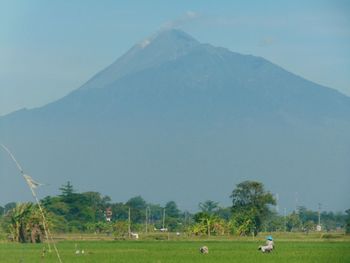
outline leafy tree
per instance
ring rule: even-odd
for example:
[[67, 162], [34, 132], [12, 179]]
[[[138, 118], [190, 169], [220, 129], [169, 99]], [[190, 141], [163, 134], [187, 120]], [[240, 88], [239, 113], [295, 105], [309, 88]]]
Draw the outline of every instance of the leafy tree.
[[8, 213], [8, 217], [10, 222], [9, 226], [9, 230], [13, 237], [13, 240], [17, 242], [21, 242], [23, 243], [27, 242], [27, 235], [26, 231], [27, 231], [26, 227], [29, 216], [31, 212], [32, 207], [32, 203], [22, 203], [24, 204], [19, 204]]
[[44, 227], [41, 214], [37, 206], [30, 203], [23, 203], [18, 205], [8, 212], [6, 220], [8, 221], [8, 229], [12, 236], [14, 241], [23, 243], [28, 242], [37, 243], [42, 241], [44, 231]]
[[4, 208], [4, 212], [5, 214], [9, 211], [16, 207], [16, 203], [15, 202], [11, 202], [6, 204], [5, 204]]
[[128, 200], [125, 205], [130, 208], [131, 212], [131, 221], [134, 223], [143, 223], [145, 219], [145, 212], [147, 205], [146, 201], [140, 196], [136, 196]]
[[180, 215], [180, 211], [177, 206], [177, 205], [174, 201], [170, 201], [166, 203], [165, 208], [166, 215], [165, 219], [165, 223], [167, 227], [170, 231], [174, 231], [179, 229], [180, 225], [180, 218], [179, 220]]
[[264, 222], [262, 228], [263, 228], [265, 232], [281, 231], [285, 231], [285, 225], [286, 221], [284, 217], [280, 215], [275, 212], [271, 212], [267, 219]]
[[113, 225], [109, 222], [104, 221], [100, 221], [98, 222], [89, 222], [86, 224], [86, 228], [89, 232], [100, 233], [107, 233], [107, 234], [111, 233], [113, 229]]
[[0, 217], [3, 216], [5, 209], [4, 207], [0, 206]]
[[127, 206], [133, 209], [144, 210], [146, 209], [147, 205], [145, 200], [140, 196], [136, 196], [136, 197], [131, 198], [126, 202], [126, 206]]
[[232, 216], [232, 211], [231, 207], [219, 207], [215, 212], [215, 213], [218, 217], [223, 219], [227, 221], [229, 221]]
[[316, 225], [314, 221], [310, 220], [308, 221], [306, 221], [303, 225], [303, 229], [307, 235], [310, 231], [314, 230]]
[[48, 196], [41, 200], [42, 205], [49, 211], [57, 215], [64, 216], [66, 216], [69, 212], [69, 204], [63, 201], [61, 197], [54, 197]]
[[203, 203], [200, 203], [199, 206], [202, 212], [204, 212], [208, 214], [212, 214], [216, 212], [219, 208], [218, 204], [220, 203], [210, 200], [208, 200]]
[[215, 217], [215, 219], [212, 224], [212, 232], [216, 235], [223, 235], [227, 232], [228, 228], [228, 225], [224, 219], [217, 217]]
[[177, 205], [174, 201], [170, 201], [166, 203], [165, 208], [167, 217], [178, 218], [180, 214], [180, 210], [178, 209]]
[[110, 205], [110, 206], [112, 210], [112, 221], [123, 220], [127, 220], [128, 218], [128, 207], [124, 204], [120, 202], [121, 203], [115, 203]]
[[[160, 222], [162, 220], [163, 214], [163, 209], [165, 209], [158, 204], [148, 204], [148, 209], [149, 215], [148, 215], [150, 223], [153, 224], [155, 224], [156, 227], [159, 228], [162, 226]], [[156, 223], [159, 222], [158, 224]]]
[[91, 191], [89, 192], [85, 192], [81, 194], [84, 197], [85, 205], [89, 207], [93, 210], [93, 213], [94, 221], [101, 221], [105, 220], [105, 212], [106, 208], [110, 205], [109, 203], [111, 199], [108, 196], [102, 197], [100, 193]]
[[346, 214], [340, 213], [338, 213], [328, 212], [325, 211], [321, 213], [321, 222], [324, 229], [328, 231], [336, 229], [337, 227], [341, 227], [345, 225], [346, 219]]
[[204, 227], [201, 229], [205, 229], [208, 236], [210, 236], [214, 229], [215, 224], [219, 222], [219, 218], [215, 215], [213, 214], [209, 214], [205, 212], [199, 212], [194, 215], [194, 221], [198, 224], [200, 224]]
[[301, 207], [298, 207], [298, 211], [299, 217], [302, 223], [303, 224], [309, 221], [316, 223], [318, 222], [318, 213], [314, 211], [310, 210], [303, 206], [299, 206]]
[[118, 221], [114, 223], [113, 228], [114, 232], [116, 237], [121, 238], [126, 238], [128, 236], [128, 232], [129, 226], [127, 221]]
[[[337, 229], [338, 227], [342, 227], [345, 223], [345, 218], [346, 218], [345, 214], [338, 212], [340, 213], [329, 212], [323, 211], [320, 216], [321, 216], [321, 221], [323, 229], [328, 231]], [[305, 224], [308, 222], [309, 225], [311, 224], [309, 221], [311, 221], [315, 224], [318, 224], [318, 213], [317, 211], [313, 211], [301, 206], [298, 210], [299, 217], [305, 229]]]
[[177, 231], [181, 228], [181, 224], [179, 220], [176, 218], [170, 217], [166, 217], [165, 221], [165, 225], [168, 230], [171, 231]]
[[248, 235], [253, 232], [255, 233], [256, 231], [256, 226], [254, 222], [254, 214], [253, 210], [245, 210], [235, 213], [234, 211], [231, 221], [230, 220], [231, 233], [236, 234], [241, 236], [244, 235]]
[[287, 231], [296, 231], [301, 229], [302, 225], [302, 221], [301, 221], [299, 216], [294, 210], [293, 213], [288, 216], [287, 219], [286, 225], [287, 229]]
[[68, 202], [70, 201], [73, 196], [75, 192], [75, 191], [71, 183], [70, 182], [69, 180], [67, 183], [60, 188], [58, 189], [61, 190], [61, 194], [60, 197], [64, 200]]
[[45, 197], [42, 201], [43, 206], [49, 211], [60, 217], [67, 225], [58, 224], [58, 231], [63, 231], [68, 228], [69, 231], [83, 231], [91, 226], [86, 224], [105, 220], [105, 209], [110, 206], [110, 199], [107, 195], [103, 197], [99, 192], [91, 192], [77, 193], [70, 182], [60, 188], [61, 194], [55, 197]]
[[243, 232], [247, 234], [250, 233], [247, 231], [252, 231], [256, 234], [261, 231], [262, 223], [266, 219], [270, 212], [269, 205], [275, 205], [276, 202], [273, 196], [270, 192], [266, 192], [262, 183], [253, 181], [245, 181], [238, 184], [231, 194], [232, 202], [232, 210], [237, 222], [242, 224], [245, 226]]
[[207, 226], [202, 223], [203, 222], [197, 222], [199, 223], [195, 223], [190, 226], [188, 232], [191, 234], [193, 234], [197, 236], [199, 235], [206, 234], [207, 232]]
[[349, 209], [345, 211], [347, 215], [345, 225], [345, 230], [346, 234], [350, 234], [350, 209]]

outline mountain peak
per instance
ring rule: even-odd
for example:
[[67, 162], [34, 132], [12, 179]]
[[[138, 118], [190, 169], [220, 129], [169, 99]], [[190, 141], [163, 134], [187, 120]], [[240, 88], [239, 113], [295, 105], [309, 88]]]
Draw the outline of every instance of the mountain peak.
[[144, 39], [135, 45], [127, 52], [123, 56], [118, 59], [111, 65], [101, 72], [102, 74], [98, 74], [81, 87], [83, 89], [98, 88], [102, 88], [107, 86], [117, 79], [131, 73], [155, 66], [168, 61], [173, 60], [189, 52], [194, 47], [199, 45], [201, 43], [188, 34], [178, 29], [165, 29], [167, 30], [162, 30], [151, 36]]
[[[137, 192], [147, 195], [151, 198], [176, 198], [185, 204], [196, 205], [198, 198], [214, 198], [219, 201], [226, 202], [221, 193], [231, 191], [231, 183], [251, 176], [267, 182], [277, 190], [283, 192], [287, 199], [297, 190], [307, 194], [310, 203], [323, 200], [337, 209], [348, 207], [349, 193], [350, 111], [350, 98], [299, 77], [261, 58], [235, 53], [206, 44], [201, 44], [182, 31], [172, 29], [161, 31], [146, 39], [144, 45], [137, 43], [126, 53], [112, 64], [96, 75], [79, 90], [59, 100], [41, 108], [18, 112], [0, 118], [1, 140], [6, 144], [18, 146], [22, 155], [28, 157], [27, 163], [35, 165], [31, 169], [47, 174], [44, 170], [50, 168], [50, 175], [42, 181], [49, 181], [56, 185], [69, 180], [74, 181], [86, 188], [88, 184], [111, 193], [119, 193], [113, 198], [125, 198]], [[20, 198], [10, 188], [0, 184], [0, 198]], [[12, 163], [7, 167], [0, 156], [1, 172], [11, 172]], [[329, 199], [323, 193], [331, 190], [338, 193]], [[177, 188], [162, 182], [173, 182], [176, 177]], [[213, 191], [212, 182], [223, 191]], [[198, 178], [201, 178], [200, 190], [192, 186], [198, 184]], [[9, 186], [18, 183], [9, 178]], [[316, 183], [318, 187], [310, 188], [309, 184]], [[144, 187], [145, 178], [150, 187]], [[210, 193], [207, 197], [202, 194], [206, 192]], [[33, 148], [38, 149], [33, 155]]]
[[199, 44], [199, 42], [191, 36], [183, 31], [178, 29], [165, 29], [156, 33], [151, 36], [144, 39], [137, 45], [135, 46], [142, 49], [148, 47], [146, 46], [154, 45], [158, 47], [158, 46], [163, 48], [166, 47], [173, 49], [179, 49], [193, 46]]
[[160, 31], [153, 36], [153, 41], [167, 41], [186, 42], [190, 42], [198, 44], [199, 42], [191, 36], [185, 32], [181, 30], [177, 29], [166, 29]]

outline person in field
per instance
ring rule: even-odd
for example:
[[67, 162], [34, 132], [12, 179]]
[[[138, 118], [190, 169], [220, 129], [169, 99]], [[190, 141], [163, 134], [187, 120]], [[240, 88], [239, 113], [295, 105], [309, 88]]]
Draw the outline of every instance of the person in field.
[[274, 244], [272, 236], [269, 236], [265, 239], [267, 239], [266, 244], [265, 246], [259, 246], [258, 250], [261, 250], [263, 253], [268, 252], [268, 253], [272, 251], [274, 248]]
[[204, 254], [208, 254], [209, 252], [209, 250], [207, 246], [202, 246], [202, 248], [201, 246], [199, 250], [200, 252], [200, 253]]

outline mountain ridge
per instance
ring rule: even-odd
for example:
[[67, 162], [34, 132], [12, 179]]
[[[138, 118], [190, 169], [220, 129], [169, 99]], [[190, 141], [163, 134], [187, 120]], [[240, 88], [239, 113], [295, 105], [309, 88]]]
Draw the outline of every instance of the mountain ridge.
[[[162, 31], [158, 34], [147, 38], [136, 44], [123, 55], [110, 65], [90, 79], [87, 83], [83, 84], [81, 88], [86, 89], [91, 88], [91, 85], [96, 85], [94, 82], [99, 79], [100, 74], [112, 73], [114, 78], [122, 76], [126, 74], [131, 68], [135, 71], [136, 66], [136, 70], [143, 69], [145, 65], [150, 64], [157, 64], [166, 59], [172, 58], [182, 54], [182, 52], [186, 52], [187, 49], [199, 44], [199, 42], [187, 34], [182, 31], [176, 30], [165, 30], [167, 31]], [[156, 49], [156, 52], [159, 46], [165, 43], [163, 42], [167, 42], [164, 44], [169, 46], [165, 51], [158, 54], [158, 57], [153, 55]], [[145, 62], [141, 63], [139, 59], [136, 63], [132, 61], [135, 56], [140, 56], [140, 54]], [[148, 54], [144, 54], [143, 50], [151, 48], [152, 57]], [[126, 67], [126, 69], [122, 67]]]
[[[140, 194], [149, 200], [168, 200], [173, 199], [184, 206], [190, 202], [190, 208], [206, 199], [215, 199], [224, 203], [235, 184], [241, 180], [252, 179], [262, 181], [274, 192], [284, 193], [285, 206], [292, 207], [294, 192], [305, 193], [302, 197], [308, 205], [328, 202], [336, 207], [345, 206], [344, 200], [350, 198], [345, 186], [349, 184], [348, 172], [350, 168], [347, 157], [350, 152], [350, 98], [333, 89], [319, 85], [287, 71], [264, 58], [241, 54], [207, 44], [202, 44], [185, 33], [177, 30], [170, 30], [144, 40], [138, 43], [108, 67], [95, 75], [81, 87], [61, 99], [40, 108], [18, 111], [0, 118], [0, 128], [2, 141], [17, 153], [38, 181], [49, 182], [57, 188], [67, 180], [86, 188], [92, 188], [118, 199]], [[3, 174], [13, 174], [12, 166], [1, 158]], [[322, 193], [330, 189], [339, 192], [339, 196], [327, 199]], [[15, 196], [10, 190], [1, 187], [0, 198]], [[181, 193], [174, 188], [174, 183], [181, 189]], [[318, 186], [314, 189], [310, 188], [311, 183]]]
[[[265, 67], [267, 71], [270, 68], [280, 71], [278, 74], [291, 74], [295, 77], [301, 80], [306, 81], [313, 85], [317, 85], [320, 88], [326, 89], [335, 95], [337, 95], [350, 100], [350, 98], [344, 94], [334, 89], [320, 85], [308, 80], [303, 79], [301, 76], [291, 73], [275, 64], [261, 57], [257, 57], [252, 55], [244, 55], [233, 52], [225, 48], [212, 46], [209, 44], [202, 44], [187, 34], [179, 30], [172, 29], [162, 31], [157, 35], [147, 38], [133, 46], [132, 48], [110, 65], [95, 75], [79, 88], [64, 97], [64, 98], [81, 90], [95, 88], [105, 88], [113, 84], [113, 82], [117, 82], [124, 77], [128, 78], [128, 75], [137, 74], [145, 70], [160, 66], [165, 63], [170, 63], [175, 60], [179, 60], [182, 56], [186, 56], [191, 52], [198, 52], [198, 50], [204, 50], [214, 56], [221, 57], [230, 56], [241, 61], [243, 66], [247, 63], [253, 63], [254, 67]], [[138, 67], [134, 67], [134, 61], [131, 61], [131, 66], [134, 70], [129, 73], [128, 65], [126, 72], [118, 73], [118, 70], [126, 64], [129, 64], [130, 56], [133, 57], [138, 52], [142, 52], [145, 47], [142, 47], [142, 43], [149, 39], [151, 39], [149, 45], [154, 44], [153, 41], [157, 44], [166, 38], [170, 38], [172, 43], [172, 40], [177, 38], [178, 35], [185, 39], [185, 43], [190, 43], [186, 48], [185, 52], [180, 52], [179, 57], [172, 58], [172, 56], [176, 51], [158, 61], [152, 57], [145, 59], [148, 63], [151, 58], [157, 62], [149, 64]], [[98, 83], [101, 76], [104, 80], [108, 79], [103, 83]], [[235, 65], [236, 68], [232, 71], [238, 70], [241, 65]], [[22, 112], [27, 109], [23, 109], [15, 112]], [[109, 75], [112, 74], [112, 81]], [[196, 47], [195, 51], [192, 47]], [[252, 79], [247, 81], [253, 81]]]

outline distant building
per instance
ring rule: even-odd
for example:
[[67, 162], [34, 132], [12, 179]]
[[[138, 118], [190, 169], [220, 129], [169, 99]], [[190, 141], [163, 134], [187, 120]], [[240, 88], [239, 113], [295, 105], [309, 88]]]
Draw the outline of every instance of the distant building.
[[106, 220], [107, 222], [111, 222], [112, 216], [112, 210], [109, 206], [108, 209], [107, 207], [105, 212]]

